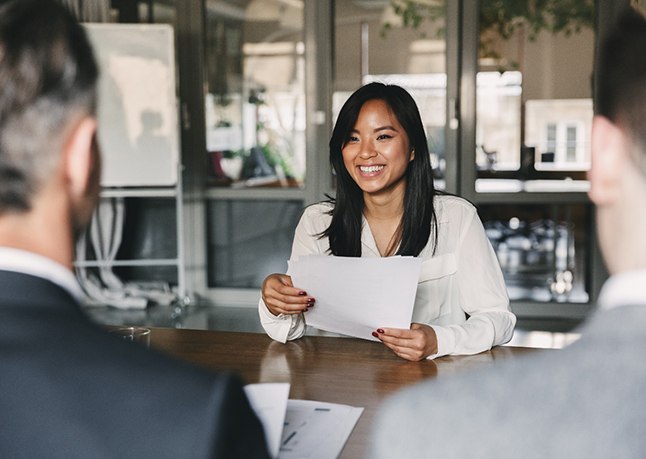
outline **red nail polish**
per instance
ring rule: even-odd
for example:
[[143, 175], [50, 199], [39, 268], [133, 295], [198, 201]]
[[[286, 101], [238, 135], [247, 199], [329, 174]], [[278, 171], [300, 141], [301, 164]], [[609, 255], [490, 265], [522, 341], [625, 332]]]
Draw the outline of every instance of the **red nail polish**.
[[384, 333], [384, 330], [379, 328], [378, 330], [377, 328], [377, 332], [380, 333]]
[[304, 291], [299, 291], [299, 292], [298, 294], [302, 296], [306, 295], [306, 292]]
[[378, 337], [377, 333], [373, 331], [372, 334], [373, 337], [378, 338]]

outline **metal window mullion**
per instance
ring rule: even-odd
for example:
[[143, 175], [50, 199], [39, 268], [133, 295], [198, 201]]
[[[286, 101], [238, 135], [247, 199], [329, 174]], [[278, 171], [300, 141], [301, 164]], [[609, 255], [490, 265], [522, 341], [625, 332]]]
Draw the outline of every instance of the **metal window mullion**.
[[176, 36], [178, 51], [181, 128], [181, 152], [183, 172], [182, 182], [183, 214], [181, 223], [183, 227], [182, 236], [184, 242], [182, 246], [184, 254], [184, 279], [187, 293], [191, 295], [204, 293], [206, 289], [206, 256], [207, 250], [206, 215], [204, 193], [206, 178], [203, 165], [205, 160], [206, 142], [204, 103], [204, 35], [205, 7], [204, 0], [176, 0]]
[[479, 40], [479, 16], [480, 4], [479, 0], [461, 0], [460, 47], [460, 73], [459, 77], [460, 85], [460, 109], [459, 174], [459, 183], [458, 194], [470, 200], [475, 202], [476, 160], [475, 148], [476, 144], [476, 101]]
[[334, 9], [333, 0], [305, 0], [304, 19], [306, 102], [306, 164], [305, 205], [319, 201], [323, 198], [324, 194], [333, 192], [331, 168], [328, 159], [328, 138], [331, 132], [332, 116], [333, 68], [334, 38]]
[[445, 5], [446, 11], [445, 37], [446, 45], [446, 90], [445, 145], [444, 155], [445, 161], [445, 171], [446, 191], [453, 193], [459, 193], [460, 185], [460, 154], [460, 131], [461, 127], [460, 112], [460, 99], [461, 45], [461, 1], [447, 1]]

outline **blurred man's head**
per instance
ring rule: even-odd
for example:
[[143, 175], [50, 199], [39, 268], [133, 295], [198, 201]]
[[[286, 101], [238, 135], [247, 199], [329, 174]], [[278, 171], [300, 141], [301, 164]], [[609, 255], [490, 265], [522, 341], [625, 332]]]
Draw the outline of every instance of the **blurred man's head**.
[[96, 86], [98, 70], [90, 45], [83, 29], [65, 8], [54, 0], [9, 0], [0, 2], [0, 219], [18, 218], [37, 211], [43, 198], [59, 199], [54, 203], [64, 206], [73, 231], [77, 231], [89, 219], [98, 189], [99, 162], [95, 139], [95, 126]]
[[598, 70], [595, 80], [597, 86], [595, 106], [596, 110], [592, 134], [592, 166], [589, 175], [591, 183], [590, 197], [597, 207], [599, 237], [605, 260], [611, 273], [638, 268], [646, 268], [646, 211], [646, 18], [636, 11], [628, 8], [620, 17], [615, 27], [603, 41], [600, 48]]

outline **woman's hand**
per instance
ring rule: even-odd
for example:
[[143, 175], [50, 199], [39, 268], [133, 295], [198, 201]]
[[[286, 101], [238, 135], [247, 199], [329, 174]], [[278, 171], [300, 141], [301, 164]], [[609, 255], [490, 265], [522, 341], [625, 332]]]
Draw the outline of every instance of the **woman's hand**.
[[398, 356], [407, 360], [414, 361], [422, 360], [431, 355], [436, 354], [438, 350], [436, 334], [432, 327], [424, 324], [412, 323], [410, 329], [381, 328], [372, 333], [375, 337], [379, 339]]
[[315, 299], [307, 295], [305, 291], [294, 287], [290, 276], [282, 274], [271, 274], [264, 280], [262, 288], [262, 298], [269, 311], [276, 316], [280, 314], [296, 314], [304, 312], [314, 305]]

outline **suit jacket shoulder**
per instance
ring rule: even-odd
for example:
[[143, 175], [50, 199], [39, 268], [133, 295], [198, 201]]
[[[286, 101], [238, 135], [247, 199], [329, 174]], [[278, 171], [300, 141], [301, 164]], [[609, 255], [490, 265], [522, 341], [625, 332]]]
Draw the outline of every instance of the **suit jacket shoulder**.
[[39, 278], [0, 271], [0, 411], [6, 422], [0, 430], [0, 457], [48, 457], [199, 458], [206, 457], [239, 458], [268, 457], [263, 431], [244, 394], [241, 381], [231, 374], [212, 374], [174, 360], [160, 353], [119, 340], [88, 320], [70, 295], [58, 286]]
[[646, 348], [646, 306], [627, 306], [596, 314], [581, 330], [582, 338], [564, 350], [538, 351], [529, 357], [435, 381], [428, 381], [398, 393], [386, 402], [379, 413], [373, 437], [371, 457], [422, 457], [571, 458], [646, 457], [646, 410], [646, 394], [643, 389], [646, 378], [646, 365], [642, 364], [642, 350]]

